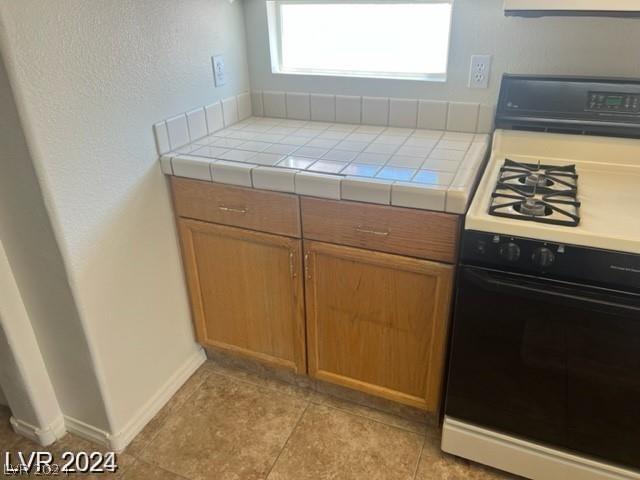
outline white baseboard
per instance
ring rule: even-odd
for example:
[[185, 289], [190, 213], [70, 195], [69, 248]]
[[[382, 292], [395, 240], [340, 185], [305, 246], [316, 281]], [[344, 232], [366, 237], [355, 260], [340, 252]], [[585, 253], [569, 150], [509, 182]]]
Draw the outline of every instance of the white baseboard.
[[179, 389], [206, 360], [206, 354], [202, 348], [198, 348], [154, 395], [149, 400], [126, 425], [125, 427], [118, 432], [108, 437], [108, 447], [117, 452], [122, 452], [126, 447], [142, 430], [174, 395]]
[[122, 452], [135, 437], [172, 397], [189, 378], [207, 359], [203, 349], [199, 347], [187, 360], [132, 418], [123, 429], [114, 434], [99, 429], [70, 417], [65, 417], [65, 421], [68, 432], [108, 448], [118, 453]]
[[149, 400], [127, 424], [120, 432], [113, 434], [95, 427], [69, 416], [62, 416], [46, 428], [41, 429], [13, 417], [10, 419], [12, 426], [16, 433], [26, 437], [43, 446], [48, 446], [64, 436], [68, 432], [118, 452], [122, 452], [133, 439], [173, 396], [178, 390], [189, 378], [206, 360], [206, 354], [202, 348], [198, 348], [155, 394]]
[[443, 425], [442, 451], [534, 480], [640, 480], [640, 473], [565, 452], [492, 431], [447, 417]]
[[108, 448], [110, 448], [110, 434], [106, 431], [100, 429], [69, 416], [64, 416], [67, 432]]
[[29, 439], [43, 446], [47, 446], [50, 445], [65, 435], [66, 431], [64, 418], [60, 416], [45, 428], [39, 428], [12, 416], [10, 420], [13, 429], [16, 433]]

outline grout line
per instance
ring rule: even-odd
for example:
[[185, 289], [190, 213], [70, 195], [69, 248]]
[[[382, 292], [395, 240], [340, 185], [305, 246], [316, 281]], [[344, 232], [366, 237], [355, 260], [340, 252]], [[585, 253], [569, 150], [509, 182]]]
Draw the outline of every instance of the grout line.
[[284, 118], [286, 119], [290, 119], [288, 111], [287, 98], [287, 92], [283, 92], [284, 102]]
[[290, 440], [301, 421], [308, 409], [311, 404], [310, 399], [293, 427], [290, 432], [288, 436], [276, 458], [272, 464], [265, 478], [268, 479], [279, 459], [286, 448]]
[[[382, 414], [392, 416], [402, 420], [415, 423], [424, 427], [427, 423], [410, 420], [395, 414], [383, 411], [379, 409], [340, 398], [327, 393], [319, 392], [316, 387], [307, 389], [278, 379], [268, 378], [267, 380], [275, 381], [281, 383], [286, 386], [290, 386], [302, 390], [307, 390], [311, 393], [307, 400], [309, 404], [321, 405], [373, 421], [387, 426], [418, 435], [418, 433], [414, 431], [376, 419], [338, 407], [325, 403], [321, 399], [320, 402], [313, 401], [313, 392], [316, 392], [324, 396], [328, 396], [347, 403], [360, 407], [369, 409]], [[215, 374], [229, 378], [268, 390], [281, 392], [296, 398], [296, 395], [273, 388], [269, 386], [262, 385], [231, 375], [227, 375], [220, 373], [212, 372]]]
[[444, 127], [443, 131], [448, 131], [449, 114], [450, 106], [450, 102], [446, 102], [447, 108], [446, 106], [445, 119]]
[[391, 99], [389, 98], [387, 98], [387, 106], [386, 123], [384, 126], [387, 128], [391, 127], [390, 123], [391, 113], [390, 111], [391, 107]]
[[419, 453], [417, 461], [412, 478], [414, 480], [418, 477], [417, 476], [419, 469], [424, 450], [426, 443], [426, 433], [424, 433], [423, 436], [422, 446]]

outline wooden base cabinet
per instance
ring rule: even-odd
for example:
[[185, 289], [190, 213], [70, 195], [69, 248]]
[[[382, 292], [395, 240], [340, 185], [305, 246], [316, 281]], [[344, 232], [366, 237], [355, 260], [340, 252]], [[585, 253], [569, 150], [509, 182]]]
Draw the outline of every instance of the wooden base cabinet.
[[306, 373], [304, 302], [303, 298], [301, 241], [297, 239], [187, 219], [178, 219], [185, 268], [198, 341], [204, 345], [232, 352], [301, 373]]
[[435, 413], [439, 407], [445, 359], [445, 351], [460, 219], [457, 215], [354, 202], [326, 200], [174, 177], [170, 179], [197, 339], [203, 345], [280, 367]]
[[311, 376], [436, 413], [439, 407], [454, 270], [453, 266], [401, 256], [312, 241], [304, 241], [305, 257], [308, 366]]

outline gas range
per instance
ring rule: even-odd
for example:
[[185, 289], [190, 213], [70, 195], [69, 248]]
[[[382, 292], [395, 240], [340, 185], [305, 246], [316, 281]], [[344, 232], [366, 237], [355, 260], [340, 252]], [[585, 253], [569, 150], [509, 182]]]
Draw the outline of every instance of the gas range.
[[574, 245], [636, 254], [640, 253], [640, 140], [623, 138], [520, 131], [501, 129], [495, 131], [491, 156], [466, 217], [465, 230], [486, 232], [509, 236], [528, 238], [560, 245]]
[[590, 98], [596, 93], [604, 98], [605, 106], [608, 98], [631, 102], [640, 97], [640, 81], [630, 81], [598, 79], [505, 76], [502, 87], [491, 156], [466, 217], [465, 229], [539, 240], [560, 245], [575, 245], [640, 255], [640, 115], [606, 109], [600, 111], [590, 108]]
[[503, 79], [491, 156], [466, 217], [460, 259], [442, 443], [444, 451], [529, 478], [640, 479], [640, 255], [640, 114], [591, 108], [590, 99], [596, 94], [613, 102], [640, 99], [640, 81], [507, 76]]

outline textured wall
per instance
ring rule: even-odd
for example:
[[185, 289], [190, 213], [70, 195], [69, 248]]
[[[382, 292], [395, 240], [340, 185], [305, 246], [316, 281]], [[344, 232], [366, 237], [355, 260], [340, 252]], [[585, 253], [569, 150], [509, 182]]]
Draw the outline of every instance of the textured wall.
[[[167, 186], [160, 171], [150, 125], [169, 116], [248, 89], [242, 2], [223, 0], [55, 0], [0, 1], [0, 19], [3, 28], [2, 47], [35, 166], [93, 357], [103, 386], [112, 432], [118, 432], [196, 350], [190, 319]], [[215, 53], [225, 53], [229, 85], [214, 90], [209, 56]]]
[[[0, 163], [3, 169], [0, 178], [0, 243], [7, 255], [21, 298], [15, 302], [23, 302], [27, 317], [25, 321], [30, 322], [47, 365], [49, 375], [57, 388], [58, 401], [66, 414], [104, 429], [109, 426], [93, 362], [68, 282], [61, 255], [57, 245], [20, 122], [4, 65], [0, 58]], [[5, 318], [0, 318], [0, 323], [14, 325], [23, 332], [17, 307], [7, 311], [11, 306], [9, 287], [1, 290], [0, 316], [4, 312]], [[17, 332], [7, 332], [7, 338], [15, 336]], [[8, 363], [0, 363], [0, 369], [8, 367]], [[43, 388], [33, 384], [34, 389]], [[25, 337], [25, 347], [29, 344]]]
[[[453, 17], [448, 82], [439, 83], [393, 80], [359, 79], [282, 75], [271, 74], [265, 6], [264, 0], [245, 0], [245, 14], [247, 29], [250, 73], [252, 88], [257, 89], [436, 99], [485, 102], [496, 101], [501, 73], [576, 74], [593, 75], [640, 76], [640, 58], [637, 47], [640, 43], [640, 19], [577, 18], [547, 18], [537, 19], [505, 18], [502, 10], [503, 0], [455, 0]], [[470, 58], [472, 54], [493, 54], [494, 60], [490, 90], [472, 90], [467, 87]]]
[[0, 240], [0, 291], [2, 295], [0, 306], [0, 404], [11, 405], [11, 415], [21, 422], [41, 431], [54, 430], [51, 434], [41, 433], [39, 438], [46, 443], [52, 443], [61, 432], [59, 426], [63, 425], [62, 414], [50, 378], [46, 369], [36, 337], [2, 242]]

